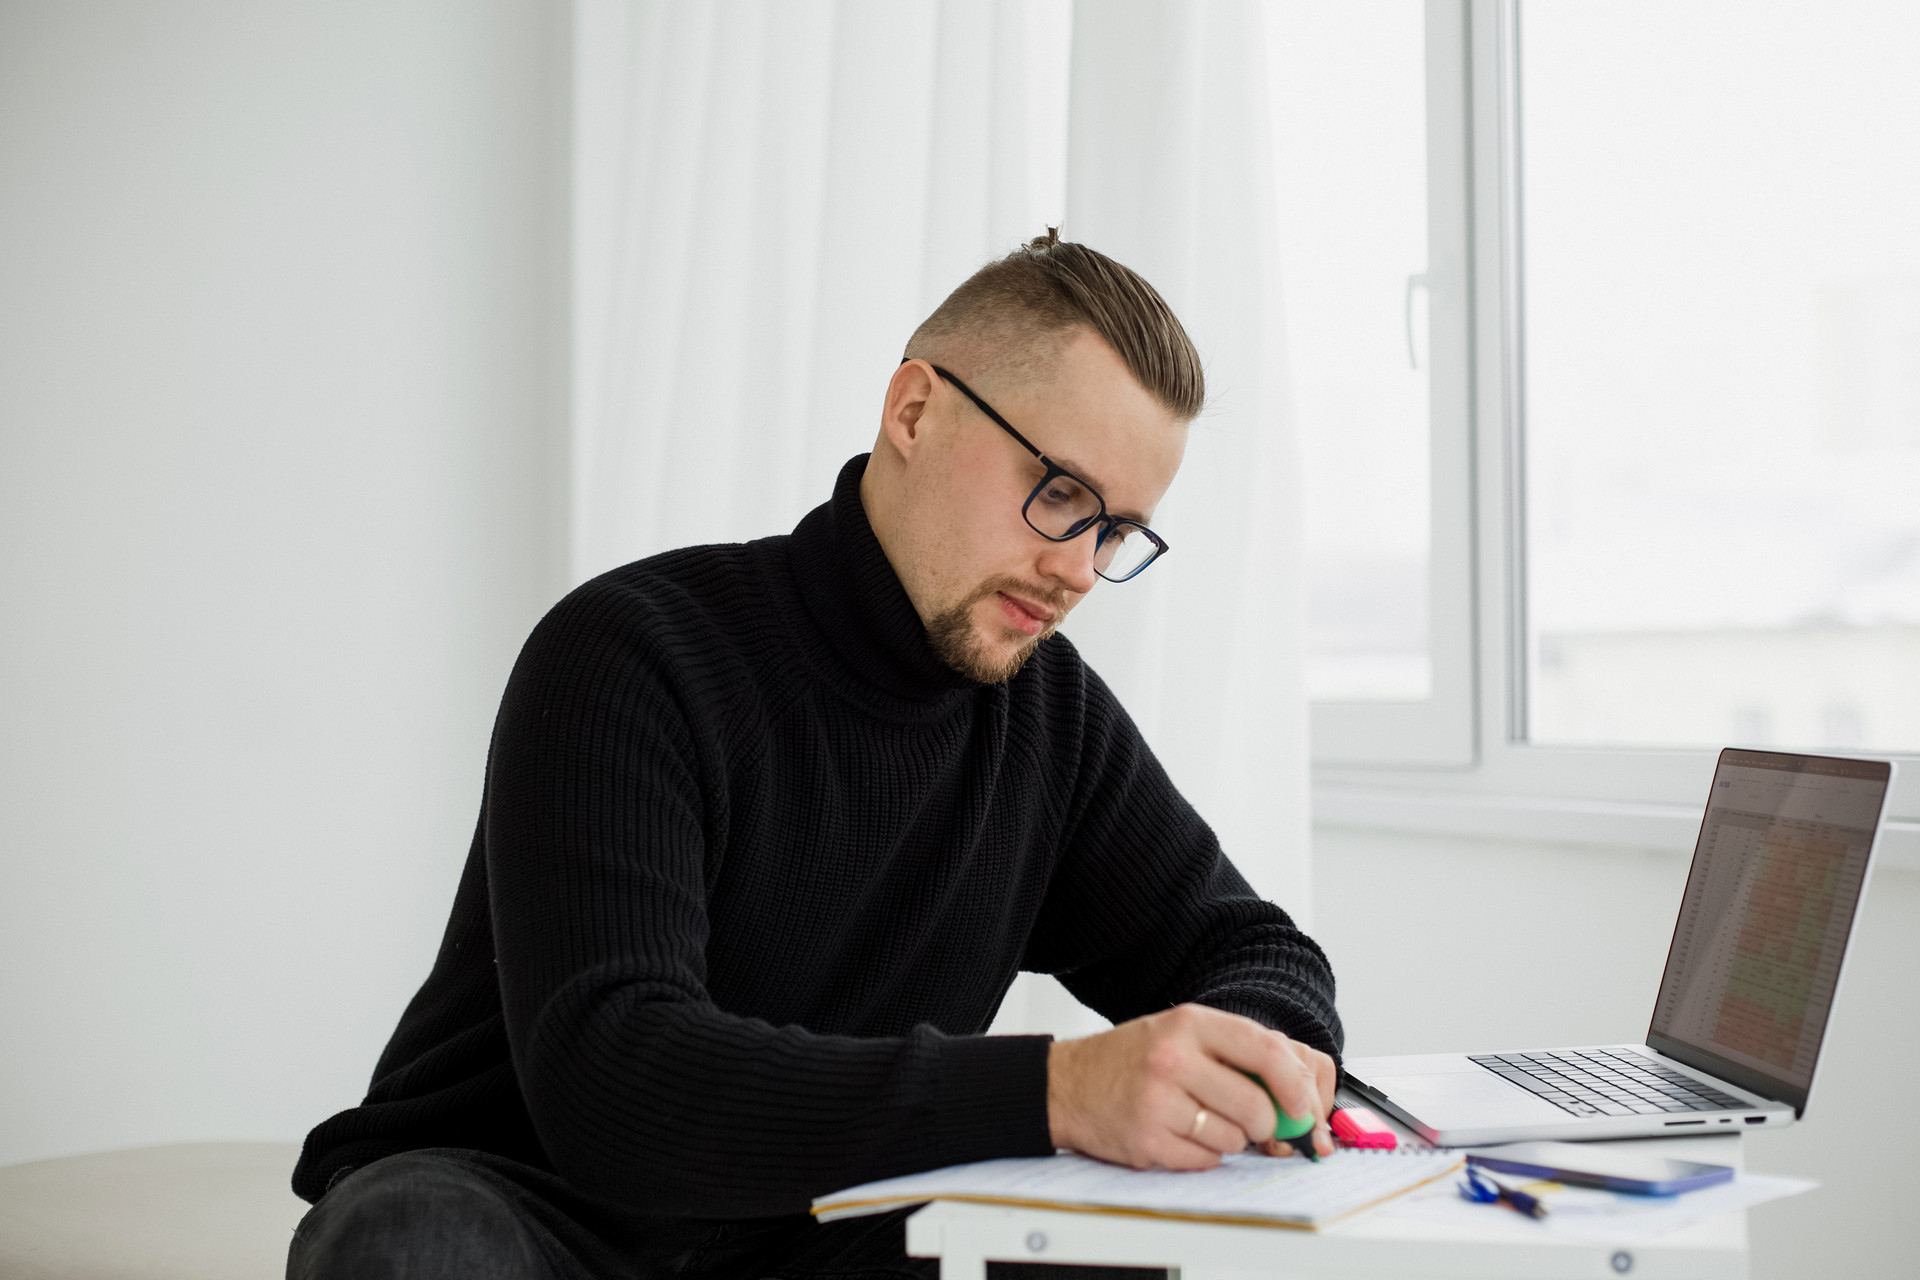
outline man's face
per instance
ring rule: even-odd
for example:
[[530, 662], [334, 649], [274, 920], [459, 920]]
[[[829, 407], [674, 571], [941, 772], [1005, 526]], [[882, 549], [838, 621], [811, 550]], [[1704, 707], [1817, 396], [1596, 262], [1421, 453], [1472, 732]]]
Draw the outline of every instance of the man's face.
[[[883, 542], [942, 659], [974, 679], [992, 683], [1009, 678], [1099, 579], [1093, 569], [1097, 529], [1062, 543], [1043, 538], [1023, 519], [1022, 508], [1046, 467], [951, 384], [932, 377], [905, 461], [897, 517]], [[1077, 334], [1045, 373], [1022, 375], [947, 366], [1049, 458], [1098, 490], [1110, 515], [1147, 524], [1181, 464], [1187, 426], [1143, 389], [1103, 340], [1089, 330]]]

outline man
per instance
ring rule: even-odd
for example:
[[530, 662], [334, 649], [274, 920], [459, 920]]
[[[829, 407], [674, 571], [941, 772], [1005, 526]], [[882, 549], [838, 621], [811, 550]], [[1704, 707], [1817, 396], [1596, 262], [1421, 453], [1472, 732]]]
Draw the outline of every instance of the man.
[[[1290, 1115], [1313, 1115], [1322, 1153], [1341, 1037], [1326, 958], [1278, 908], [1255, 897], [1168, 779], [1111, 693], [1055, 628], [1099, 579], [1137, 575], [1166, 547], [1147, 525], [1176, 472], [1204, 391], [1198, 355], [1163, 299], [1127, 267], [1050, 233], [968, 279], [915, 333], [887, 388], [877, 443], [788, 537], [671, 552], [618, 569], [577, 589], [538, 625], [514, 669], [495, 725], [479, 827], [437, 962], [384, 1053], [365, 1103], [322, 1123], [308, 1139], [293, 1186], [316, 1205], [295, 1235], [290, 1277], [927, 1275], [934, 1264], [905, 1257], [900, 1214], [819, 1226], [804, 1215], [812, 1196], [871, 1179], [971, 1160], [1075, 1150], [1130, 1165], [1198, 1170], [1260, 1138], [1275, 1156], [1273, 1103], [1243, 1072], [1258, 1073]], [[982, 1035], [1019, 969], [1049, 972], [1118, 1026], [1078, 1041]]]

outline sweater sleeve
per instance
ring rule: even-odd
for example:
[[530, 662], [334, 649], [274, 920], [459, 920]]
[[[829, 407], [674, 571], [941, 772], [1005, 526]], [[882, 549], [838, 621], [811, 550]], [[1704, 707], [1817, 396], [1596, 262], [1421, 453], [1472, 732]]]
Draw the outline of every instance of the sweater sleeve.
[[700, 664], [716, 660], [693, 647], [668, 653], [624, 612], [579, 592], [536, 630], [511, 678], [495, 733], [485, 817], [494, 933], [507, 1037], [529, 1115], [555, 1168], [582, 1191], [648, 1215], [738, 1218], [804, 1211], [813, 1196], [871, 1179], [985, 1158], [1050, 1153], [1045, 1105], [1047, 1037], [949, 1037], [926, 1025], [892, 1039], [832, 1036], [729, 1014], [706, 991], [706, 893], [725, 822], [724, 776]]
[[1026, 968], [1055, 974], [1076, 997], [1116, 1023], [1188, 1001], [1245, 1015], [1339, 1059], [1343, 1043], [1331, 969], [1322, 950], [1279, 907], [1259, 897], [1225, 856], [1213, 831], [1177, 790], [1117, 699], [1094, 672], [1085, 670], [1086, 697], [1081, 761], [1067, 837], [1027, 953]]

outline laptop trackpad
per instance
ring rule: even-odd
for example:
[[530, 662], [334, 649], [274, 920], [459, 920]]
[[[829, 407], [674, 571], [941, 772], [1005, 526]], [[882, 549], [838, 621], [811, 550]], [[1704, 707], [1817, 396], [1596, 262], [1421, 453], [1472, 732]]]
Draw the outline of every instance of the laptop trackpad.
[[1570, 1120], [1567, 1112], [1478, 1067], [1472, 1072], [1375, 1076], [1367, 1078], [1368, 1085], [1389, 1097], [1395, 1104], [1435, 1128], [1456, 1128]]

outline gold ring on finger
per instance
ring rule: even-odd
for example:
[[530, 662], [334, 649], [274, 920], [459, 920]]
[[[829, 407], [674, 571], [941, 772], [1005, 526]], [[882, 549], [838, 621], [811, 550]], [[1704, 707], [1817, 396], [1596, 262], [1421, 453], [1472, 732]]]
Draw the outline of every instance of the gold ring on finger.
[[1208, 1118], [1208, 1112], [1202, 1107], [1197, 1112], [1192, 1123], [1189, 1134], [1190, 1139], [1197, 1140]]

